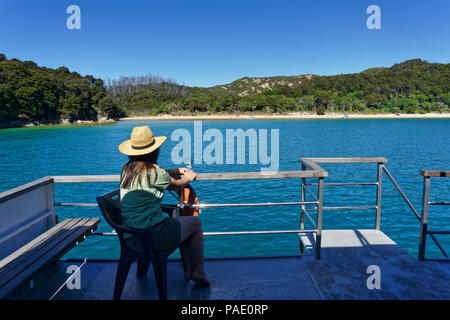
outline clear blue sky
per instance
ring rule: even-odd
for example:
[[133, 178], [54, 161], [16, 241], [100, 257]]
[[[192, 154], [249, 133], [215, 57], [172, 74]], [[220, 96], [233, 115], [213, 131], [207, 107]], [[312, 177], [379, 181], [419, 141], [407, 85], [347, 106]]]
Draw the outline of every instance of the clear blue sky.
[[[370, 67], [387, 66], [412, 58], [420, 58], [432, 62], [448, 63], [450, 55], [450, 0], [369, 0], [292, 0], [244, 0], [200, 1], [192, 0], [154, 1], [53, 0], [0, 0], [0, 52], [11, 58], [36, 61], [39, 65], [55, 68], [65, 66], [84, 75], [89, 74], [103, 78], [116, 78], [122, 75], [158, 74], [169, 77], [187, 85], [206, 86], [228, 83], [244, 76], [262, 76], [312, 74], [326, 75], [358, 72]], [[66, 7], [76, 3], [81, 9], [81, 30], [67, 30], [66, 25]], [[381, 30], [369, 30], [366, 26], [366, 7], [376, 3], [381, 9]]]

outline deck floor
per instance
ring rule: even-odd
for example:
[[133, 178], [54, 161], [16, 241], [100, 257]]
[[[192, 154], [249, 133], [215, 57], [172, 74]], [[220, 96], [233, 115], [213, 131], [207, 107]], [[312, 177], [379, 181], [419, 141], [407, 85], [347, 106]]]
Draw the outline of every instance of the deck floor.
[[[185, 283], [181, 263], [177, 260], [168, 260], [168, 299], [192, 300], [217, 299], [232, 300], [243, 299], [247, 300], [260, 299], [307, 300], [332, 299], [450, 299], [450, 263], [421, 262], [408, 254], [383, 233], [375, 230], [325, 230], [322, 239], [322, 260], [317, 260], [312, 256], [206, 259], [205, 268], [212, 283], [210, 288], [199, 288], [190, 283]], [[53, 299], [89, 299], [111, 299], [113, 290], [117, 261], [89, 261], [81, 268], [81, 289], [69, 289], [64, 285]], [[48, 299], [58, 290], [68, 277], [66, 270], [69, 265], [80, 265], [83, 261], [62, 261], [42, 272], [34, 281], [34, 287], [30, 290], [27, 286], [11, 298], [15, 299]], [[130, 272], [121, 299], [157, 299], [156, 287], [151, 267], [147, 277], [137, 279], [135, 263]], [[379, 266], [381, 273], [381, 289], [368, 289], [366, 284], [369, 275], [366, 268], [371, 265]]]
[[[325, 299], [439, 299], [450, 299], [450, 262], [442, 262], [420, 261], [410, 255], [381, 231], [373, 230], [328, 230], [323, 232], [322, 245], [322, 259], [318, 261], [311, 257], [307, 257], [305, 261], [316, 283]], [[381, 289], [367, 289], [367, 279], [373, 273], [367, 273], [367, 268], [372, 265], [376, 265], [380, 268]]]

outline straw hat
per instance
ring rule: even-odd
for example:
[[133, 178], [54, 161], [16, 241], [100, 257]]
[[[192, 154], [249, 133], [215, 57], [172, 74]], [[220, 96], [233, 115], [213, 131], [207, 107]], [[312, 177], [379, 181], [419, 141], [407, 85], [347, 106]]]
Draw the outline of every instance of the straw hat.
[[143, 126], [139, 127], [134, 127], [131, 134], [131, 139], [123, 142], [119, 145], [119, 151], [124, 154], [129, 156], [142, 155], [150, 153], [158, 148], [163, 144], [167, 137], [164, 136], [154, 137], [152, 132], [148, 126]]

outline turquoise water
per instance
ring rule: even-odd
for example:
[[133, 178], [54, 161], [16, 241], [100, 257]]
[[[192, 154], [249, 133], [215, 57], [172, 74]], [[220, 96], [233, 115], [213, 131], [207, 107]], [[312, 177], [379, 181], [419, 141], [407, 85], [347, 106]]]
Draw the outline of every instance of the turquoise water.
[[[299, 157], [388, 157], [387, 167], [419, 211], [421, 206], [422, 178], [419, 174], [419, 169], [450, 169], [450, 119], [340, 119], [336, 120], [245, 120], [203, 121], [203, 130], [216, 127], [225, 136], [225, 129], [278, 129], [280, 137], [280, 170], [300, 170]], [[0, 192], [23, 184], [47, 175], [78, 175], [119, 174], [127, 158], [118, 151], [117, 146], [130, 135], [133, 126], [148, 124], [156, 135], [165, 135], [169, 138], [161, 149], [159, 164], [166, 168], [178, 167], [171, 163], [170, 152], [177, 143], [170, 140], [170, 136], [175, 129], [184, 128], [193, 132], [193, 121], [141, 121], [135, 122], [121, 121], [113, 124], [92, 126], [64, 126], [6, 129], [0, 130]], [[263, 202], [294, 201], [299, 200], [299, 180], [295, 179], [276, 180], [206, 181], [192, 182], [202, 203]], [[229, 231], [297, 229], [299, 224], [298, 208], [291, 207], [227, 208], [204, 209], [201, 216], [205, 231]], [[298, 237], [294, 235], [248, 235], [244, 236], [222, 236], [206, 237], [205, 248], [207, 256], [258, 255], [269, 254], [289, 254], [298, 252]], [[389, 236], [412, 255], [416, 256], [419, 236], [419, 222], [384, 175], [381, 229]], [[55, 189], [56, 202], [95, 202], [95, 197], [118, 187], [116, 183], [79, 183], [75, 184], [56, 184]], [[324, 195], [326, 206], [360, 205], [375, 205], [375, 186], [362, 187], [326, 187]], [[373, 211], [325, 211], [323, 219], [323, 229], [360, 228], [373, 228], [375, 219]], [[330, 172], [326, 182], [341, 181], [376, 182], [376, 164], [335, 165], [322, 165]], [[90, 237], [67, 255], [74, 257], [117, 257], [119, 252], [117, 239], [110, 237]], [[198, 172], [227, 172], [260, 171], [260, 165], [239, 164], [229, 165], [194, 165], [193, 169]], [[68, 208], [56, 207], [60, 221], [66, 217], [100, 217], [99, 208]], [[430, 227], [450, 229], [450, 220], [447, 207], [435, 207], [430, 210]], [[432, 179], [430, 200], [449, 200], [449, 179]], [[439, 256], [438, 248], [428, 241], [427, 256]], [[446, 249], [450, 252], [450, 236], [437, 235]], [[98, 230], [108, 232], [112, 229], [102, 221]], [[176, 199], [166, 193], [164, 202], [171, 203]]]

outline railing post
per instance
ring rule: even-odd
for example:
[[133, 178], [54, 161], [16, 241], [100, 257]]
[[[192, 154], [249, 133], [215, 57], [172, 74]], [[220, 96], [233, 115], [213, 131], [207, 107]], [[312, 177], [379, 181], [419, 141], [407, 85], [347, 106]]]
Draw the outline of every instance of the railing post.
[[430, 176], [424, 176], [423, 188], [422, 205], [422, 210], [420, 222], [420, 230], [419, 251], [418, 258], [419, 260], [424, 261], [425, 259], [426, 237], [427, 236], [428, 222], [427, 223], [428, 217], [429, 196], [430, 188]]
[[55, 211], [54, 182], [53, 180], [51, 183], [46, 186], [47, 190], [46, 198], [47, 206], [48, 210], [52, 212], [51, 216], [49, 218], [49, 228], [52, 228], [57, 222], [56, 214]]
[[181, 189], [179, 196], [178, 211], [177, 209], [178, 213], [178, 216], [182, 216], [183, 215], [184, 203], [184, 189]]
[[323, 199], [324, 179], [325, 178], [322, 177], [318, 178], [318, 196], [317, 217], [317, 231], [316, 235], [315, 254], [315, 258], [320, 260], [321, 256], [321, 248], [322, 226], [322, 221]]
[[[306, 206], [302, 204], [301, 206], [300, 213], [300, 230], [304, 230], [304, 224], [305, 216], [304, 211], [306, 208]], [[306, 198], [305, 195], [304, 183], [305, 185], [306, 183], [306, 178], [302, 178], [301, 181], [301, 202], [304, 202]], [[304, 248], [303, 241], [302, 243], [300, 236], [299, 238], [299, 243], [300, 253], [304, 254]], [[303, 163], [302, 165], [302, 171], [304, 171], [306, 169]]]
[[376, 208], [376, 215], [375, 228], [376, 230], [380, 230], [381, 216], [381, 210], [382, 190], [382, 179], [383, 167], [383, 163], [379, 162], [377, 165], [377, 179]]

